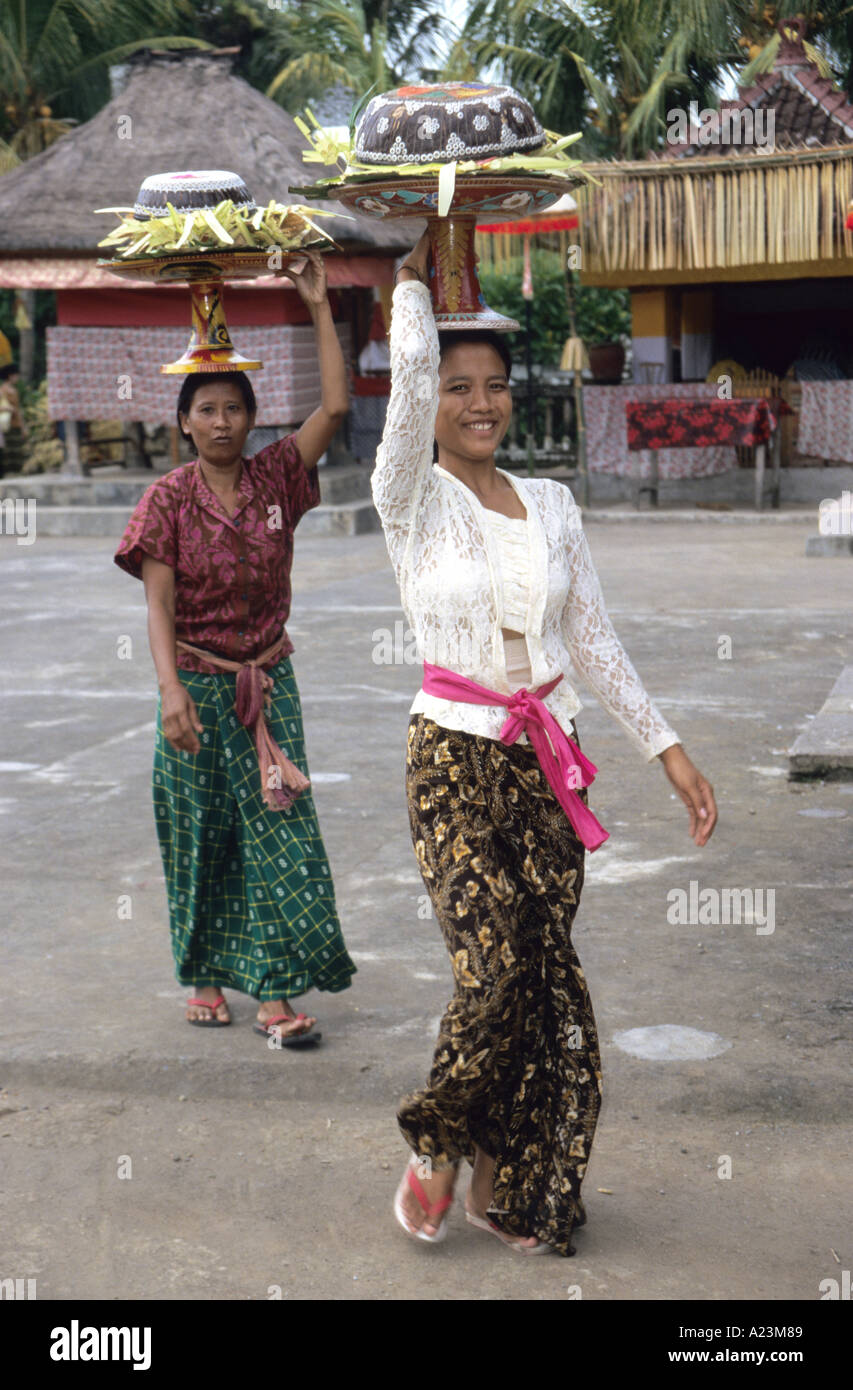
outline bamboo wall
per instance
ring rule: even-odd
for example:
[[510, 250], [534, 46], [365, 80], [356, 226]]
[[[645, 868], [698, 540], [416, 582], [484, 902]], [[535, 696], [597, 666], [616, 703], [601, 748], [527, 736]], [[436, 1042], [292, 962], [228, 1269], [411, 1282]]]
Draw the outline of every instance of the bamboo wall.
[[[509, 233], [488, 233], [478, 232], [476, 236], [476, 250], [480, 268], [501, 273], [517, 273], [520, 278], [523, 267], [523, 236]], [[531, 239], [531, 248], [537, 250], [550, 249], [559, 254], [561, 264], [565, 265], [569, 245], [578, 243], [578, 230], [547, 233], [538, 231]]]
[[695, 271], [824, 261], [853, 256], [853, 233], [845, 230], [846, 210], [853, 194], [853, 146], [827, 150], [791, 151], [779, 154], [587, 165], [601, 186], [581, 186], [574, 192], [578, 205], [584, 270], [596, 273], [635, 271]]

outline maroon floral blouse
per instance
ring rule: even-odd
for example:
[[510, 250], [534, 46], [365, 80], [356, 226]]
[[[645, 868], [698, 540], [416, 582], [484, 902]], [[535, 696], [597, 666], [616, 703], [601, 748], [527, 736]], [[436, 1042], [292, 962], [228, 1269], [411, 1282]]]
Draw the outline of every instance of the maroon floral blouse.
[[[290, 613], [293, 532], [301, 516], [320, 502], [317, 469], [305, 467], [293, 434], [267, 447], [243, 462], [236, 512], [232, 518], [205, 483], [196, 460], [167, 473], [148, 488], [132, 514], [113, 560], [134, 577], [142, 578], [142, 559], [146, 553], [175, 570], [175, 638], [233, 660], [253, 659], [280, 637]], [[196, 672], [214, 670], [198, 657], [178, 651], [177, 667]], [[281, 659], [295, 650], [287, 636]]]

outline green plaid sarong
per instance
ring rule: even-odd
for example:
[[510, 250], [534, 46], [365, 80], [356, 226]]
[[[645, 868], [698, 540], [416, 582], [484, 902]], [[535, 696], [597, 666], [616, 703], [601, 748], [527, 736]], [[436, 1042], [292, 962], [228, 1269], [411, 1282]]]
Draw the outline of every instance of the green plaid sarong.
[[[158, 703], [153, 779], [154, 811], [167, 888], [172, 943], [177, 978], [182, 985], [228, 987], [264, 1000], [293, 997], [313, 988], [336, 993], [348, 987], [356, 968], [347, 953], [337, 915], [333, 884], [310, 789], [300, 793], [288, 811], [268, 810], [261, 797], [258, 759], [252, 735], [234, 713], [236, 673], [203, 674], [182, 670], [179, 677], [194, 701], [203, 726], [200, 753], [175, 752], [162, 730], [162, 699]], [[289, 657], [268, 671], [275, 683], [266, 720], [273, 738], [296, 766], [308, 777], [300, 701]]]

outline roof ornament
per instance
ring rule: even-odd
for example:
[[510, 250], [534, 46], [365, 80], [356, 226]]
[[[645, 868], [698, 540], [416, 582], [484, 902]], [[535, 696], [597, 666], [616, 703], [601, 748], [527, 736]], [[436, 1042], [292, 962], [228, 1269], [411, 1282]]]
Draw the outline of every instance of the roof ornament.
[[806, 29], [805, 19], [798, 15], [778, 21], [777, 31], [782, 39], [773, 67], [795, 67], [810, 66], [814, 60], [808, 54], [805, 43]]

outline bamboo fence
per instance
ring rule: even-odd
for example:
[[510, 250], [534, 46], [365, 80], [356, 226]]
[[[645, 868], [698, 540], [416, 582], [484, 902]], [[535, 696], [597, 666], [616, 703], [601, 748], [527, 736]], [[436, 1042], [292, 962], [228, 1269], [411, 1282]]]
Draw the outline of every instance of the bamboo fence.
[[[478, 233], [476, 239], [476, 250], [480, 268], [501, 273], [521, 273], [523, 266], [523, 237], [515, 234], [505, 233]], [[579, 244], [579, 230], [549, 232], [544, 229], [532, 235], [531, 244], [534, 249], [553, 251], [562, 265], [566, 265], [569, 246]]]
[[[639, 271], [697, 271], [746, 266], [797, 264], [853, 256], [853, 234], [845, 229], [846, 214], [853, 192], [853, 146], [814, 150], [799, 149], [768, 154], [586, 165], [600, 185], [582, 185], [574, 192], [578, 205], [583, 268], [592, 272]], [[494, 248], [490, 257], [497, 262], [503, 248]], [[503, 238], [478, 238], [478, 251], [486, 241]]]

